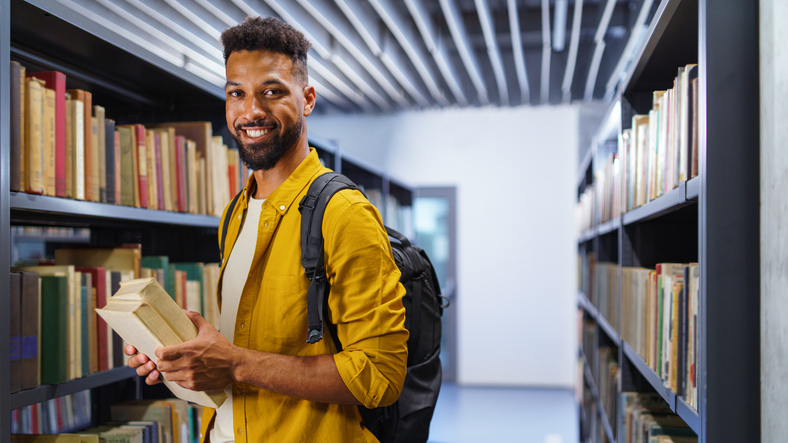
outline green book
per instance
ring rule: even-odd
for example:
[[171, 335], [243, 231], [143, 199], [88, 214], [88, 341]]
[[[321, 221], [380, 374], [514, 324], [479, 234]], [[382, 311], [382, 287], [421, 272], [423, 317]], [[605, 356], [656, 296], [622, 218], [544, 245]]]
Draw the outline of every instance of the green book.
[[[185, 272], [187, 281], [195, 281], [199, 282], [199, 295], [200, 293], [199, 302], [199, 313], [204, 316], [203, 296], [202, 298], [203, 290], [203, 272], [204, 264], [201, 262], [189, 262], [187, 263], [174, 263], [170, 266], [177, 270]], [[174, 294], [174, 290], [171, 294], [171, 298]], [[185, 299], [187, 297], [185, 293], [184, 295]]]
[[90, 347], [89, 343], [88, 320], [88, 312], [90, 309], [90, 295], [92, 292], [92, 275], [86, 272], [81, 274], [81, 312], [79, 313], [81, 317], [81, 347], [82, 345], [81, 360], [82, 374], [87, 376], [90, 372], [90, 355], [89, 351]]
[[169, 256], [146, 256], [141, 258], [141, 267], [156, 270], [160, 269], [164, 271], [164, 281], [159, 282], [161, 286], [165, 289], [170, 296], [174, 298], [174, 286], [170, 279]]
[[67, 375], [68, 357], [67, 352], [68, 294], [68, 276], [41, 276], [41, 384], [57, 384], [67, 381]]

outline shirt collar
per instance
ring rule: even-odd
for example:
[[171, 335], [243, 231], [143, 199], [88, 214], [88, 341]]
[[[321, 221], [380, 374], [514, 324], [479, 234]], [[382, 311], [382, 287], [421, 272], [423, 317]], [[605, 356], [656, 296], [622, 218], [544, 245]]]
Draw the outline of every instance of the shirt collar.
[[[290, 176], [271, 193], [266, 200], [266, 204], [270, 204], [283, 216], [294, 204], [296, 199], [306, 187], [324, 168], [320, 162], [317, 152], [313, 147], [310, 147], [310, 153], [293, 172]], [[255, 189], [256, 185], [254, 175], [251, 173], [244, 191], [244, 207], [248, 206], [248, 201], [251, 197], [251, 190]]]

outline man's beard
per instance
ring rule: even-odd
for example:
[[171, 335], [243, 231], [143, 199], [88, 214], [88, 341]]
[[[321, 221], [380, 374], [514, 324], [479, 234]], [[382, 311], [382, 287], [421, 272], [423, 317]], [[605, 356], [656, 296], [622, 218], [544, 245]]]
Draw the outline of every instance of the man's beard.
[[[303, 126], [303, 118], [299, 118], [295, 125], [292, 126], [280, 134], [276, 133], [268, 140], [249, 144], [244, 144], [237, 134], [241, 132], [241, 126], [236, 126], [235, 131], [231, 136], [235, 141], [239, 151], [239, 157], [248, 168], [253, 171], [260, 170], [268, 171], [274, 167], [279, 161], [297, 142], [300, 137]], [[250, 124], [244, 126], [248, 127], [261, 126], [261, 125]]]

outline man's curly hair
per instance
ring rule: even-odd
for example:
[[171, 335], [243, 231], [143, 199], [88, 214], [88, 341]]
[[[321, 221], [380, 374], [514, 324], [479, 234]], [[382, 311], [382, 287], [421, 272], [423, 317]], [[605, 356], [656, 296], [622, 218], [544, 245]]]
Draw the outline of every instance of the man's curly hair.
[[297, 81], [305, 85], [308, 83], [307, 54], [311, 47], [311, 43], [301, 33], [285, 22], [275, 17], [247, 17], [242, 23], [227, 29], [221, 35], [221, 41], [224, 47], [224, 58], [225, 64], [233, 51], [244, 51], [267, 50], [289, 56], [292, 61], [293, 68], [292, 72]]

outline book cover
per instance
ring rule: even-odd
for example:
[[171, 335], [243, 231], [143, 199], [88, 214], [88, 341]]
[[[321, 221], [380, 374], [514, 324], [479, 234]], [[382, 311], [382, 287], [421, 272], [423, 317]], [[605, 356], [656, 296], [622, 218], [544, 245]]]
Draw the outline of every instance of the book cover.
[[27, 131], [28, 137], [27, 150], [25, 154], [26, 161], [26, 167], [25, 188], [27, 193], [43, 194], [45, 185], [44, 168], [44, 100], [45, 94], [43, 85], [41, 81], [33, 77], [28, 77], [26, 94], [28, 102], [26, 107], [27, 111]]
[[9, 357], [10, 393], [14, 393], [21, 390], [21, 338], [22, 334], [21, 327], [21, 277], [19, 273], [10, 273], [9, 288], [9, 298], [10, 338]]
[[187, 212], [188, 208], [186, 184], [185, 158], [186, 146], [186, 139], [182, 136], [176, 136], [175, 153], [175, 173], [177, 188], [177, 210], [180, 212]]
[[137, 402], [126, 402], [111, 405], [111, 416], [113, 420], [124, 421], [152, 421], [158, 424], [158, 441], [164, 443], [173, 443], [173, 408], [171, 404], [163, 401], [145, 400]]
[[39, 325], [40, 291], [39, 275], [35, 272], [20, 272], [21, 282], [21, 332], [22, 336], [21, 389], [31, 389], [37, 387], [40, 383], [39, 375], [40, 359]]
[[59, 197], [66, 197], [66, 113], [67, 113], [65, 101], [66, 97], [66, 75], [57, 71], [29, 73], [27, 74], [45, 82], [47, 88], [53, 91], [54, 106], [52, 119], [53, 129], [52, 139], [54, 140], [54, 161], [55, 165], [53, 175], [55, 181], [52, 194]]
[[96, 116], [90, 117], [91, 129], [90, 135], [92, 148], [91, 151], [91, 161], [90, 159], [91, 169], [85, 172], [90, 176], [90, 181], [92, 188], [91, 194], [95, 197], [92, 201], [101, 202], [99, 175], [100, 177], [99, 168], [99, 150], [100, 150], [98, 121]]
[[41, 348], [41, 384], [59, 384], [68, 380], [68, 368], [69, 364], [68, 349], [69, 285], [67, 276], [41, 275], [41, 337], [42, 341]]
[[120, 143], [120, 167], [121, 183], [120, 187], [121, 193], [121, 199], [120, 204], [128, 206], [135, 206], [135, 188], [136, 180], [134, 172], [133, 150], [132, 146], [133, 142], [132, 128], [127, 126], [117, 126], [116, 129]]
[[[89, 335], [95, 338], [95, 342], [90, 346], [95, 352], [94, 360], [91, 364], [91, 372], [104, 371], [109, 369], [108, 364], [107, 331], [107, 327], [106, 323], [94, 310], [90, 310], [94, 332]], [[103, 308], [106, 304], [107, 291], [106, 268], [102, 267], [76, 267], [75, 270], [84, 274], [90, 275], [91, 279], [92, 287], [95, 293], [95, 308]]]
[[199, 214], [198, 177], [198, 171], [196, 143], [187, 139], [186, 142], [186, 171], [188, 178], [187, 186], [188, 190], [188, 199], [189, 203], [188, 212], [194, 214]]
[[[109, 299], [105, 308], [97, 311], [122, 338], [156, 362], [155, 349], [162, 346], [169, 346], [182, 343], [196, 337], [197, 329], [191, 321], [157, 282], [152, 278], [121, 282], [120, 290]], [[204, 392], [191, 391], [165, 379], [164, 382], [173, 394], [182, 399], [214, 408], [218, 408], [227, 397], [223, 390]]]
[[[108, 350], [110, 354], [109, 359], [109, 368], [124, 366], [124, 355], [122, 343], [122, 340], [118, 334], [108, 325]], [[123, 279], [122, 273], [119, 271], [109, 271], [111, 275], [110, 286], [110, 290], [108, 296], [116, 292], [120, 289], [120, 283]]]
[[117, 173], [116, 168], [115, 143], [115, 124], [114, 120], [105, 118], [104, 121], [103, 137], [105, 150], [104, 151], [104, 168], [102, 168], [103, 177], [102, 182], [105, 188], [105, 201], [110, 204], [116, 204], [116, 187], [115, 178]]
[[90, 119], [90, 112], [86, 113], [85, 111], [87, 107], [85, 102], [88, 98], [88, 92], [81, 90], [68, 90], [67, 92], [71, 95], [72, 105], [72, 127], [74, 151], [73, 156], [74, 164], [73, 168], [74, 190], [74, 198], [81, 200], [88, 200], [88, 186], [86, 174], [89, 170], [86, 157], [90, 154], [87, 148], [90, 141], [91, 128]]
[[65, 198], [74, 198], [74, 181], [73, 176], [74, 172], [73, 168], [74, 160], [74, 145], [73, 122], [73, 106], [70, 94], [66, 93], [65, 102], [65, 122], [66, 126], [65, 137], [65, 176]]
[[10, 61], [10, 80], [11, 84], [10, 89], [10, 160], [10, 177], [9, 190], [17, 192], [23, 190], [21, 175], [22, 149], [23, 145], [25, 117], [24, 110], [25, 68], [19, 63], [15, 61]]
[[98, 105], [93, 105], [93, 115], [96, 121], [96, 146], [94, 158], [95, 161], [93, 171], [95, 184], [94, 191], [97, 191], [99, 196], [99, 202], [107, 203], [107, 182], [106, 153], [107, 147], [105, 129], [106, 131], [106, 125], [105, 108]]
[[84, 137], [83, 164], [85, 201], [98, 201], [98, 195], [94, 196], [93, 193], [94, 186], [93, 181], [93, 167], [92, 163], [94, 146], [92, 140], [92, 94], [87, 91], [76, 89], [66, 90], [72, 95], [72, 99], [76, 97], [83, 104], [83, 131]]
[[81, 277], [81, 301], [78, 313], [80, 317], [80, 346], [79, 359], [77, 363], [79, 366], [81, 375], [88, 375], [90, 372], [90, 350], [89, 339], [91, 331], [90, 323], [88, 319], [88, 311], [91, 304], [90, 300], [93, 292], [93, 288], [92, 275], [88, 273], [80, 273]]
[[161, 210], [165, 210], [164, 197], [163, 168], [164, 162], [162, 152], [163, 148], [162, 143], [162, 138], [160, 134], [154, 132], [153, 134], [155, 150], [155, 160], [156, 182], [156, 191], [157, 209]]
[[160, 128], [152, 130], [160, 136], [161, 180], [161, 195], [163, 199], [163, 209], [167, 211], [174, 211], [173, 198], [177, 199], [177, 195], [174, 195], [177, 189], [173, 190], [172, 170], [172, 166], [174, 155], [174, 144], [175, 142], [174, 129], [170, 128]]
[[56, 142], [55, 137], [55, 91], [46, 87], [42, 89], [44, 96], [44, 112], [43, 123], [44, 145], [44, 155], [43, 159], [44, 169], [44, 194], [50, 196], [55, 196], [55, 179], [56, 153], [55, 146]]
[[155, 162], [156, 164], [155, 153], [156, 151], [154, 135], [152, 131], [146, 129], [145, 135], [146, 143], [146, 158], [147, 182], [148, 204], [150, 209], [158, 209], [157, 177], [155, 172], [156, 168]]

